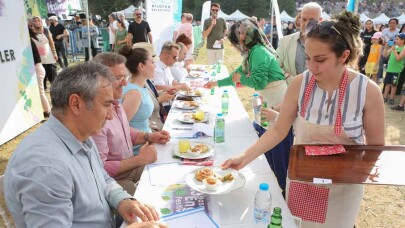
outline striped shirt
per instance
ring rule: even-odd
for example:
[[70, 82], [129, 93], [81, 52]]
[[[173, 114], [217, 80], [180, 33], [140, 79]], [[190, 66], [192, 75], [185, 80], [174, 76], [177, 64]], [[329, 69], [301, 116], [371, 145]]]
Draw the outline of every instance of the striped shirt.
[[[362, 74], [358, 74], [352, 81], [348, 83], [342, 106], [342, 121], [345, 134], [351, 139], [358, 144], [364, 144], [363, 113], [365, 103], [367, 82], [368, 82], [368, 78]], [[328, 92], [320, 88], [319, 88], [316, 83], [310, 96], [304, 118], [311, 123], [322, 125], [334, 126], [336, 120], [338, 101], [339, 90], [334, 90], [328, 108]], [[299, 95], [299, 104], [297, 116], [300, 115], [304, 99], [304, 92], [311, 75], [308, 70], [303, 73], [303, 79]]]

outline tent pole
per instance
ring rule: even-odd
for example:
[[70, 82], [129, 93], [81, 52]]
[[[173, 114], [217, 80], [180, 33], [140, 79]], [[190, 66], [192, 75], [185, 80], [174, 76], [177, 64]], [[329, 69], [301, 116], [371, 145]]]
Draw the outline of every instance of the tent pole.
[[86, 18], [87, 31], [88, 45], [88, 51], [87, 49], [88, 55], [90, 60], [92, 60], [91, 49], [91, 37], [90, 30], [89, 19], [88, 0], [83, 0], [83, 4], [85, 8]]
[[273, 20], [272, 21], [274, 9], [273, 2], [273, 0], [270, 0], [270, 12], [269, 12], [271, 24], [270, 41], [269, 39], [270, 44], [272, 44], [273, 34]]

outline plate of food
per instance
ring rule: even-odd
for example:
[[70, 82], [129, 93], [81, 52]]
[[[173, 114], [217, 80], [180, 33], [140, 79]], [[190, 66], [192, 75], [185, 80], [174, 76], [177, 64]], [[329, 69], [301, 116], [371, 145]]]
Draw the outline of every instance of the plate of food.
[[195, 141], [191, 141], [189, 144], [189, 148], [184, 148], [183, 152], [180, 149], [180, 143], [177, 145], [173, 146], [172, 150], [173, 154], [179, 157], [189, 159], [199, 159], [206, 158], [212, 156], [213, 156], [215, 150], [213, 145], [207, 143]]
[[198, 108], [201, 105], [198, 102], [194, 101], [178, 101], [175, 103], [175, 107], [178, 108], [182, 109], [191, 110]]
[[204, 74], [205, 73], [199, 72], [190, 72], [188, 76], [186, 77], [191, 78], [202, 78]]
[[202, 118], [198, 118], [198, 115], [195, 113], [190, 112], [188, 113], [184, 113], [180, 115], [178, 115], [176, 119], [181, 122], [184, 123], [192, 124], [197, 123], [204, 123], [208, 121], [209, 119], [209, 113], [207, 112], [205, 112]]
[[236, 170], [230, 169], [223, 170], [219, 167], [211, 167], [209, 168], [202, 168], [194, 171], [186, 176], [186, 182], [188, 186], [200, 192], [208, 194], [223, 194], [228, 193], [235, 190], [243, 187], [246, 183], [246, 179], [244, 175]]
[[197, 71], [204, 72], [210, 69], [208, 68], [210, 67], [204, 66], [190, 66], [190, 70], [193, 71]]
[[200, 97], [204, 94], [199, 90], [195, 90], [194, 89], [187, 91], [183, 90], [178, 93], [181, 95], [193, 97]]

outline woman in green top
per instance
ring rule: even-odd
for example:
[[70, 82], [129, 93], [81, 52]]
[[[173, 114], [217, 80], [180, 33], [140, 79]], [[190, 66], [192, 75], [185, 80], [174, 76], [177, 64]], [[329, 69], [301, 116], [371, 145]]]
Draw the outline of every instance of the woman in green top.
[[244, 19], [231, 26], [228, 37], [232, 45], [240, 51], [243, 58], [243, 63], [228, 77], [221, 80], [208, 82], [205, 86], [207, 88], [211, 88], [215, 86], [225, 86], [234, 85], [239, 82], [243, 85], [253, 88], [259, 93], [268, 104], [270, 106], [274, 106], [281, 102], [284, 96], [287, 86], [284, 75], [275, 58], [276, 53], [267, 40], [263, 32], [259, 29], [257, 25], [249, 19]]
[[116, 33], [114, 49], [114, 52], [118, 53], [119, 51], [122, 47], [127, 45], [128, 43], [127, 35], [127, 31], [124, 23], [119, 19], [117, 19], [117, 25], [118, 29]]

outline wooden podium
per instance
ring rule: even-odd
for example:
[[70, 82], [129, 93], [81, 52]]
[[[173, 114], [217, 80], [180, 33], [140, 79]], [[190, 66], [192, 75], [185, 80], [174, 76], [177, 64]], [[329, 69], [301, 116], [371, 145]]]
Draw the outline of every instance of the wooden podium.
[[296, 145], [291, 148], [290, 155], [288, 175], [291, 180], [296, 180], [309, 182], [313, 182], [313, 178], [330, 179], [334, 183], [370, 184], [389, 185], [405, 185], [405, 146], [370, 146], [348, 145], [344, 146], [347, 152], [343, 154], [319, 156], [308, 156], [305, 152], [305, 145]]

